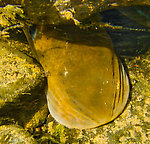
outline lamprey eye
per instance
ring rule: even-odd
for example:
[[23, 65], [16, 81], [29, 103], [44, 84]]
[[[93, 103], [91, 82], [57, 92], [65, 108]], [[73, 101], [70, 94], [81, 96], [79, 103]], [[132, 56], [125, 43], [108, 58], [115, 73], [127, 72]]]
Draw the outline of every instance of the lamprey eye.
[[[96, 127], [100, 125], [105, 124], [111, 121], [117, 117], [123, 110], [127, 102], [128, 97], [129, 93], [129, 81], [123, 66], [115, 54], [113, 50], [111, 41], [106, 33], [101, 31], [100, 33], [90, 32], [91, 33], [76, 29], [70, 31], [67, 27], [67, 36], [63, 37], [59, 30], [57, 33], [54, 29], [46, 30], [40, 38], [35, 41], [35, 46], [39, 54], [39, 59], [45, 70], [49, 71], [51, 73], [48, 77], [48, 86], [47, 97], [48, 107], [51, 114], [58, 122], [70, 128], [75, 128], [84, 129]], [[68, 40], [64, 40], [64, 37], [70, 38]]]

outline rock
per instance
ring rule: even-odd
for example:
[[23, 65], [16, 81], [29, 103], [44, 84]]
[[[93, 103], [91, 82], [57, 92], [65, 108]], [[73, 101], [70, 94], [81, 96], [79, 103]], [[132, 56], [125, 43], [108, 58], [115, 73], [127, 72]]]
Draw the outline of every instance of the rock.
[[45, 121], [48, 114], [47, 103], [37, 111], [29, 122], [27, 122], [25, 128], [32, 131], [32, 130], [40, 125], [42, 125], [44, 121]]
[[13, 44], [6, 41], [1, 40], [0, 43], [0, 70], [1, 68], [0, 75], [0, 125], [5, 124], [12, 123], [16, 123], [16, 122], [21, 125], [25, 125], [28, 121], [30, 121], [37, 111], [46, 104], [45, 92], [46, 88], [46, 80], [45, 75], [41, 66], [37, 61], [23, 53], [17, 50]]
[[36, 140], [26, 131], [24, 129], [17, 125], [2, 125], [4, 126], [0, 126], [0, 143], [7, 144], [7, 143], [18, 144], [37, 144]]

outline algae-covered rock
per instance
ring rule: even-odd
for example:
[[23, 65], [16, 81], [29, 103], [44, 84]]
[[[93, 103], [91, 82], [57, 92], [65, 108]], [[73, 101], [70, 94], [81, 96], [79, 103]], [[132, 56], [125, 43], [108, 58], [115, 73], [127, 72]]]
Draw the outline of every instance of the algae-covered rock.
[[41, 66], [37, 61], [14, 48], [11, 43], [0, 41], [0, 124], [12, 123], [17, 122], [22, 125], [26, 124], [32, 117], [46, 102], [45, 96], [45, 92], [46, 80], [45, 75]]
[[26, 123], [25, 128], [32, 131], [33, 129], [41, 125], [45, 122], [45, 118], [46, 119], [48, 114], [47, 103], [37, 111], [34, 115], [31, 120]]
[[2, 125], [4, 126], [0, 126], [0, 143], [3, 144], [9, 144], [7, 143], [16, 144], [35, 144], [37, 143], [35, 139], [27, 132], [24, 129], [17, 125]]

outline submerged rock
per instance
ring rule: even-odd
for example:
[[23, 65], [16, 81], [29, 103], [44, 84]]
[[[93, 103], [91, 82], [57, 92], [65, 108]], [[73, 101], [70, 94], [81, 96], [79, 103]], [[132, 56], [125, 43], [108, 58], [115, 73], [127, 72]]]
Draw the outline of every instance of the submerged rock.
[[32, 58], [21, 52], [16, 49], [15, 45], [1, 40], [0, 43], [0, 97], [0, 125], [9, 123], [13, 123], [17, 122], [22, 125], [25, 125], [32, 117], [46, 102], [45, 93], [46, 79], [42, 68], [41, 65]]
[[7, 143], [16, 144], [37, 144], [36, 140], [27, 132], [24, 129], [17, 125], [2, 125], [4, 126], [0, 126], [0, 143], [7, 144]]

